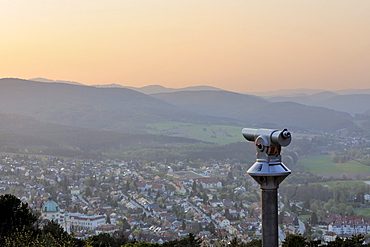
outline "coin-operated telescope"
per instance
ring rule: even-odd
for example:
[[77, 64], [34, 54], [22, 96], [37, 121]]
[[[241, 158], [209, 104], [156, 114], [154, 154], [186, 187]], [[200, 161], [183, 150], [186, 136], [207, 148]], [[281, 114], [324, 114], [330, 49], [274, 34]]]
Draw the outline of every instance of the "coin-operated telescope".
[[279, 184], [292, 172], [281, 162], [281, 147], [290, 145], [291, 140], [291, 136], [290, 132], [286, 129], [281, 131], [277, 130], [265, 129], [259, 129], [243, 128], [242, 133], [246, 139], [255, 143], [257, 151], [257, 157], [256, 161], [250, 168], [247, 172], [258, 183], [264, 188], [269, 189], [278, 188]]
[[256, 156], [257, 154], [256, 162], [249, 168], [247, 172], [260, 186], [262, 210], [262, 247], [278, 247], [278, 201], [277, 190], [280, 183], [292, 172], [281, 162], [281, 147], [290, 145], [291, 139], [291, 134], [287, 129], [281, 130], [283, 131], [268, 129], [259, 129], [243, 128], [242, 133], [245, 139], [254, 142], [257, 150]]

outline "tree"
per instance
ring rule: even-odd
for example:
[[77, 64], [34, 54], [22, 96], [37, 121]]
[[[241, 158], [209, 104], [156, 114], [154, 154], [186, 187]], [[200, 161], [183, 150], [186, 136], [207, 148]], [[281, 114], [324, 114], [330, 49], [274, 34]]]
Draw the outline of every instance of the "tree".
[[298, 212], [297, 211], [296, 203], [295, 205], [294, 203], [291, 207], [291, 211], [294, 213]]
[[113, 236], [116, 240], [116, 242], [118, 246], [122, 246], [126, 244], [131, 242], [134, 243], [137, 241], [133, 240], [135, 241], [130, 241], [126, 235], [124, 231], [118, 231], [114, 233]]
[[306, 199], [303, 205], [303, 208], [307, 209], [305, 210], [310, 210], [311, 205], [309, 200], [307, 199]]
[[92, 196], [92, 192], [90, 188], [91, 187], [86, 187], [85, 192], [85, 196], [88, 197]]
[[112, 236], [107, 233], [102, 233], [98, 235], [96, 235], [90, 238], [93, 247], [113, 247], [117, 246], [118, 247], [115, 240]]
[[129, 243], [123, 246], [124, 247], [160, 247], [161, 245], [157, 243], [153, 243], [141, 242], [137, 242], [135, 243]]
[[311, 225], [317, 225], [318, 223], [318, 218], [316, 212], [312, 212], [311, 217]]
[[184, 219], [183, 218], [182, 225], [182, 230], [186, 230], [186, 223]]
[[53, 221], [50, 221], [46, 224], [45, 224], [41, 232], [33, 241], [35, 242], [35, 246], [40, 246], [36, 244], [40, 242], [46, 243], [45, 247], [46, 246], [50, 247], [51, 246], [61, 246], [82, 247], [88, 246], [88, 244], [85, 240], [81, 240], [76, 238], [73, 238], [73, 236], [68, 234], [58, 223]]
[[302, 235], [296, 234], [288, 234], [285, 239], [282, 243], [282, 247], [302, 247], [306, 246], [306, 239]]
[[61, 247], [63, 243], [59, 243], [59, 245], [57, 245], [55, 240], [53, 236], [49, 233], [42, 237], [36, 236], [34, 236], [34, 232], [30, 230], [19, 230], [21, 231], [17, 231], [13, 232], [11, 237], [5, 237], [4, 240], [4, 244], [3, 242], [1, 246], [8, 247], [58, 247], [56, 246]]
[[295, 216], [293, 220], [293, 225], [298, 226], [299, 225], [299, 221], [297, 216]]
[[163, 244], [163, 247], [200, 247], [202, 242], [202, 240], [198, 238], [195, 238], [195, 235], [191, 233], [189, 233], [186, 237], [179, 240], [174, 240]]
[[19, 230], [23, 229], [27, 230], [31, 230], [35, 229], [35, 224], [38, 218], [36, 215], [31, 212], [29, 208], [27, 203], [24, 203], [19, 199], [13, 195], [10, 194], [0, 195], [0, 242], [3, 242], [5, 236], [11, 236], [17, 229]]
[[195, 192], [196, 191], [197, 185], [196, 181], [194, 179], [194, 181], [192, 185], [192, 192]]
[[239, 247], [241, 242], [240, 239], [239, 239], [235, 237], [234, 236], [228, 245], [230, 247]]
[[207, 225], [206, 230], [210, 231], [213, 235], [215, 233], [215, 229], [216, 230], [214, 225], [213, 222], [211, 222]]
[[262, 241], [259, 239], [253, 239], [253, 240], [245, 244], [247, 245], [244, 246], [249, 247], [262, 247]]
[[125, 230], [132, 228], [131, 227], [126, 218], [123, 218], [122, 221], [122, 229]]
[[241, 240], [236, 237], [233, 237], [230, 242], [226, 244], [227, 243], [220, 243], [220, 246], [235, 247], [262, 247], [262, 240], [260, 239], [254, 239], [251, 241], [246, 243], [241, 241]]
[[228, 178], [230, 181], [234, 180], [234, 177], [232, 172], [230, 170], [228, 173]]
[[43, 230], [43, 232], [45, 235], [50, 234], [55, 238], [66, 240], [67, 240], [71, 239], [70, 235], [66, 232], [64, 230], [59, 224], [53, 221], [49, 221], [48, 223], [44, 225]]
[[326, 245], [329, 247], [356, 247], [370, 246], [370, 244], [364, 244], [365, 240], [364, 242], [365, 237], [363, 235], [359, 235], [357, 236], [352, 236], [352, 238], [348, 239], [343, 239], [339, 237], [338, 237], [333, 241], [330, 242]]

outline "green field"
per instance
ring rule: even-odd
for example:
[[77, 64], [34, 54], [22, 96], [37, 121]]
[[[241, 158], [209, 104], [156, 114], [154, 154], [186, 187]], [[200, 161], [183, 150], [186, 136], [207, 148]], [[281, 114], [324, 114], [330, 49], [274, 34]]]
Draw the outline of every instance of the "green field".
[[240, 142], [245, 141], [241, 133], [242, 127], [231, 126], [221, 125], [205, 125], [188, 123], [174, 122], [164, 122], [160, 123], [156, 123], [147, 125], [147, 131], [152, 134], [159, 134], [172, 136], [185, 137], [199, 140], [201, 141], [210, 142], [223, 145], [236, 142]]
[[332, 188], [337, 185], [342, 183], [352, 188], [358, 187], [360, 185], [364, 185], [365, 183], [365, 181], [361, 180], [342, 180], [340, 181], [336, 180], [332, 180], [334, 181], [317, 182], [310, 183], [310, 185], [319, 184], [323, 185], [324, 186], [329, 186], [327, 187]]
[[356, 215], [360, 215], [364, 217], [366, 218], [364, 219], [369, 219], [370, 215], [370, 208], [357, 208], [355, 209], [355, 213]]
[[320, 155], [322, 156], [318, 156], [308, 157], [300, 160], [300, 164], [303, 166], [312, 173], [320, 174], [323, 173], [369, 173], [370, 171], [370, 166], [366, 166], [358, 163], [354, 161], [349, 161], [345, 163], [333, 163], [331, 160], [331, 156], [329, 155]]

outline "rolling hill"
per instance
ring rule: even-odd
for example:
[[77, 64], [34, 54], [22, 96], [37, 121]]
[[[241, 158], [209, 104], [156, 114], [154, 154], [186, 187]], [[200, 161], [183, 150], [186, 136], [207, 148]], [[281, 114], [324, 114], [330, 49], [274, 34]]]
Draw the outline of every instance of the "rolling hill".
[[273, 102], [284, 102], [288, 101], [303, 104], [310, 106], [317, 106], [344, 112], [350, 113], [351, 115], [360, 114], [365, 112], [370, 109], [370, 94], [366, 94], [367, 90], [365, 90], [362, 94], [357, 91], [352, 91], [358, 94], [340, 94], [333, 92], [328, 91], [324, 91], [312, 94], [300, 94], [282, 95], [265, 97], [268, 101]]
[[[221, 124], [237, 126], [250, 126], [276, 128], [288, 127], [296, 130], [333, 131], [339, 129], [353, 126], [352, 117], [347, 113], [331, 110], [327, 108], [300, 104], [293, 102], [272, 102], [257, 96], [241, 94], [227, 91], [185, 91], [147, 95], [127, 88], [99, 88], [91, 86], [74, 85], [62, 83], [46, 83], [16, 79], [0, 79], [0, 113], [10, 113], [32, 117], [38, 120], [79, 127], [130, 133], [145, 133], [148, 125], [159, 122], [182, 122], [208, 124]], [[320, 99], [324, 95], [327, 99], [327, 94], [321, 93], [321, 95], [311, 96]]]
[[370, 110], [370, 94], [351, 94], [347, 95], [338, 95], [325, 99], [316, 102], [315, 105], [328, 108], [330, 109], [339, 110], [351, 113], [352, 115], [365, 113], [366, 111]]
[[[323, 107], [305, 105], [293, 102], [272, 102], [261, 97], [219, 90], [179, 91], [147, 95], [130, 89], [118, 87], [104, 88], [55, 82], [40, 82], [17, 79], [0, 79], [0, 147], [4, 150], [16, 150], [20, 148], [38, 150], [46, 154], [58, 155], [68, 153], [72, 156], [89, 154], [97, 156], [102, 152], [117, 153], [126, 157], [148, 157], [152, 159], [159, 157], [170, 157], [177, 159], [186, 153], [192, 157], [210, 159], [223, 156], [236, 157], [241, 154], [234, 152], [240, 144], [221, 146], [193, 139], [185, 138], [186, 134], [179, 129], [175, 134], [164, 131], [157, 135], [147, 134], [162, 122], [178, 128], [178, 123], [197, 126], [204, 135], [220, 129], [216, 125], [234, 126], [234, 128], [245, 127], [288, 128], [293, 131], [299, 130], [312, 132], [331, 131], [355, 126], [352, 117], [349, 113], [337, 111]], [[309, 95], [314, 102], [323, 102], [343, 96], [325, 92]], [[195, 139], [194, 135], [188, 135]], [[186, 151], [182, 150], [186, 146]]]
[[0, 112], [7, 113], [12, 113], [20, 115], [30, 116], [40, 120], [52, 122], [74, 126], [125, 132], [132, 132], [141, 133], [147, 123], [162, 121], [199, 122], [210, 122], [230, 123], [234, 120], [218, 119], [187, 111], [147, 95], [125, 88], [98, 88], [90, 86], [75, 85], [60, 83], [46, 83], [15, 79], [0, 79]]
[[152, 94], [157, 98], [184, 109], [202, 114], [220, 117], [221, 116], [239, 120], [250, 126], [263, 126], [271, 128], [284, 127], [288, 127], [297, 130], [331, 131], [342, 128], [353, 126], [352, 117], [347, 113], [332, 110], [322, 107], [309, 106], [292, 102], [270, 102], [257, 96], [234, 93], [226, 91], [221, 91], [217, 92], [211, 91], [205, 91], [201, 92], [182, 92], [162, 94]]
[[[245, 162], [254, 158], [254, 153], [253, 144], [244, 142], [242, 143], [233, 143], [222, 146], [203, 142], [189, 138], [147, 134], [124, 133], [76, 127], [41, 121], [29, 117], [12, 114], [0, 113], [0, 152], [20, 153], [38, 155], [45, 155], [86, 158], [91, 159], [116, 158], [122, 158], [130, 160], [142, 159], [145, 160], [163, 160], [164, 156], [169, 161], [184, 159], [210, 160], [217, 159], [221, 160], [226, 158], [242, 160]], [[245, 146], [251, 146], [247, 150]]]
[[127, 87], [127, 88], [149, 95], [159, 93], [169, 93], [187, 91], [222, 91], [224, 90], [215, 87], [207, 86], [197, 86], [181, 88], [167, 88], [160, 85], [148, 85], [150, 86], [140, 87], [142, 88], [132, 87]]

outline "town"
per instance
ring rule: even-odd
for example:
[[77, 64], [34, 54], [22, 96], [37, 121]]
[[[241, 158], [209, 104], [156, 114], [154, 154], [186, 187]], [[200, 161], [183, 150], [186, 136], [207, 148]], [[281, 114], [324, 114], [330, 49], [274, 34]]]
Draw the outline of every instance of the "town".
[[[66, 232], [83, 239], [101, 233], [112, 233], [119, 230], [124, 230], [129, 238], [154, 243], [161, 243], [182, 237], [192, 233], [202, 240], [203, 245], [210, 246], [216, 241], [229, 241], [234, 237], [246, 242], [261, 238], [259, 187], [245, 172], [250, 166], [238, 163], [233, 164], [222, 162], [199, 163], [190, 161], [176, 163], [127, 161], [75, 159], [40, 155], [8, 154], [1, 156], [0, 179], [1, 194], [13, 194], [25, 202], [45, 220], [53, 220], [59, 223]], [[307, 234], [308, 230], [311, 237], [321, 239], [325, 242], [333, 241], [337, 237], [350, 237], [354, 234], [365, 235], [370, 232], [370, 222], [361, 216], [332, 214], [324, 220], [318, 221], [312, 210], [306, 208], [306, 212], [313, 213], [308, 220], [294, 216], [289, 212], [304, 211], [305, 201], [280, 200], [279, 233], [280, 242], [284, 240], [287, 234]], [[364, 194], [364, 201], [369, 202], [370, 194]]]

